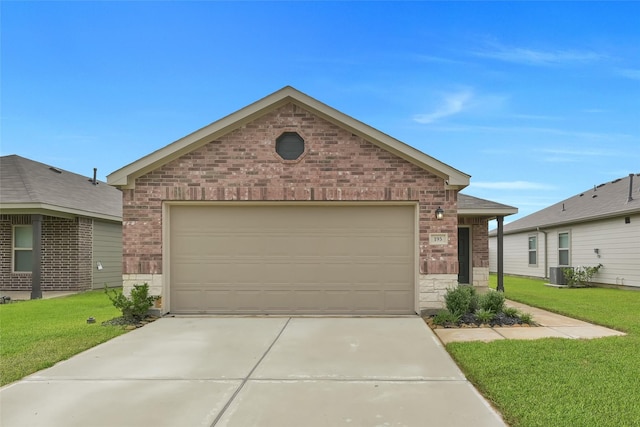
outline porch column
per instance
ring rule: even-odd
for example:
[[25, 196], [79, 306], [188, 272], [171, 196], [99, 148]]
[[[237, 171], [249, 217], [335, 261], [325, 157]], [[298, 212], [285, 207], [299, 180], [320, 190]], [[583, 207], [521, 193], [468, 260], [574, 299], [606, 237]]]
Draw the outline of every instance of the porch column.
[[497, 232], [497, 290], [504, 292], [503, 254], [503, 226], [504, 216], [497, 216], [497, 223], [498, 227]]
[[31, 299], [42, 299], [41, 282], [41, 266], [42, 244], [42, 215], [38, 214], [33, 214], [31, 217], [33, 237], [32, 238], [32, 272]]

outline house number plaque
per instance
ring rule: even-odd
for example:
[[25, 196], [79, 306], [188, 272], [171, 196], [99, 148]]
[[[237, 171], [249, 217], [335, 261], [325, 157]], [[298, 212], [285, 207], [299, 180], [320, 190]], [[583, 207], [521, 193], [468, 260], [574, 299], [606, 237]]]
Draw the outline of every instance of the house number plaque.
[[446, 233], [430, 233], [429, 236], [429, 241], [430, 245], [447, 245], [448, 243], [448, 234]]

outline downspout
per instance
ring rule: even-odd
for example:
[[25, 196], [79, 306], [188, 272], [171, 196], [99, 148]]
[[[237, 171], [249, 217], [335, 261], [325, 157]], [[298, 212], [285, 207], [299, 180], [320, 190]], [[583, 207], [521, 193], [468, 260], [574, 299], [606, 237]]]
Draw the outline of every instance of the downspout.
[[548, 254], [547, 241], [547, 237], [548, 233], [540, 228], [541, 227], [537, 227], [536, 230], [544, 234], [544, 278], [547, 279], [548, 277]]

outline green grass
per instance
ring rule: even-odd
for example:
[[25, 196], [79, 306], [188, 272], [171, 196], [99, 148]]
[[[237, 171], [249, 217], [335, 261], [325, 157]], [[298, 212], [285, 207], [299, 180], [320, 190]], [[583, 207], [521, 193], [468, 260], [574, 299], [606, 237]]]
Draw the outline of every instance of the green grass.
[[[505, 291], [507, 298], [627, 332], [627, 336], [585, 340], [574, 340], [551, 338], [532, 341], [505, 340], [488, 343], [450, 343], [447, 348], [470, 380], [497, 408], [512, 427], [533, 426], [640, 426], [640, 300], [640, 292], [598, 288], [578, 289], [561, 289], [544, 287], [545, 281], [505, 276]], [[495, 275], [491, 279], [495, 288]]]
[[[103, 291], [91, 291], [75, 295], [53, 299], [16, 302], [10, 304], [0, 305], [0, 386], [10, 383], [39, 370], [49, 367], [78, 353], [126, 332], [121, 327], [101, 326], [101, 322], [122, 315], [113, 306]], [[95, 317], [96, 324], [86, 324], [87, 317]]]

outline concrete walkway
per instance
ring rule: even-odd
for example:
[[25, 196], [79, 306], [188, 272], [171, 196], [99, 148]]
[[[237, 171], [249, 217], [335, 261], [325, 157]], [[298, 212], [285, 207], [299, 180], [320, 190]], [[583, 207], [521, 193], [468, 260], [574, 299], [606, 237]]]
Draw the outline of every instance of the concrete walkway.
[[505, 426], [500, 416], [466, 379], [439, 341], [419, 316], [387, 318], [345, 318], [203, 317], [163, 318], [77, 355], [68, 360], [0, 389], [0, 424], [4, 427], [45, 426], [85, 427], [194, 426], [212, 427], [359, 426], [405, 426], [494, 427]]
[[516, 302], [507, 300], [505, 305], [517, 308], [523, 312], [530, 313], [536, 323], [541, 326], [535, 327], [505, 327], [483, 328], [457, 328], [437, 329], [433, 330], [443, 343], [467, 341], [482, 341], [487, 342], [506, 339], [521, 339], [528, 340], [552, 337], [574, 339], [589, 339], [605, 337], [626, 335], [625, 333], [564, 316]]

